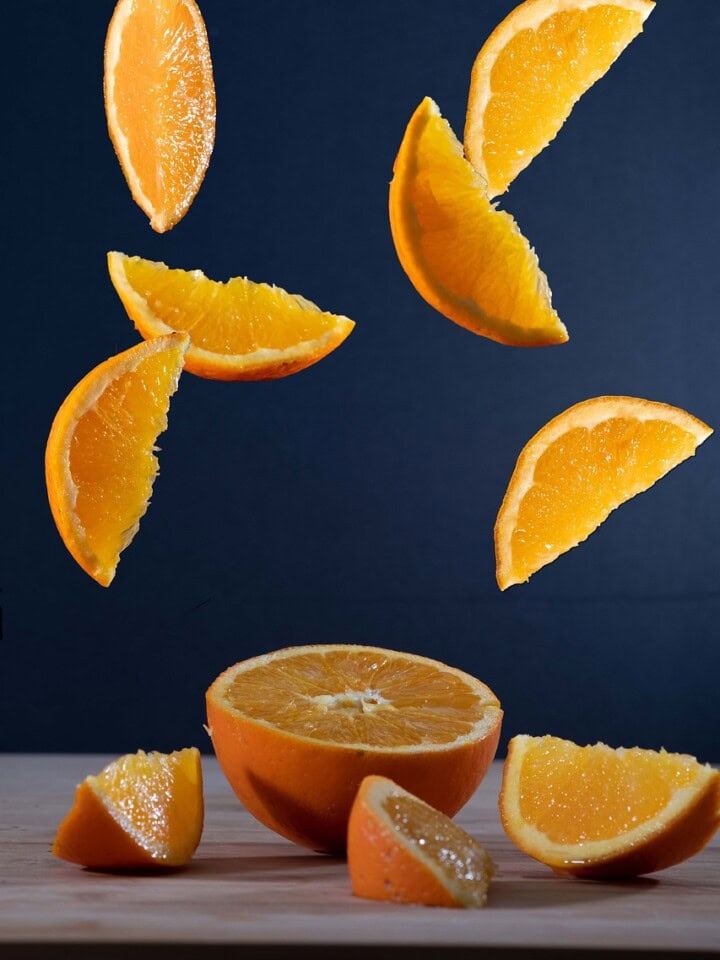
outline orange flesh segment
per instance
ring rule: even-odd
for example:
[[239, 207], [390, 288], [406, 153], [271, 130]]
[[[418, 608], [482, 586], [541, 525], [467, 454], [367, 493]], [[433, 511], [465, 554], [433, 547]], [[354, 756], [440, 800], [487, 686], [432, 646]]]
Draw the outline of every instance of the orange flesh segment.
[[661, 421], [614, 418], [604, 421], [591, 429], [575, 428], [564, 434], [541, 455], [535, 467], [533, 485], [522, 500], [511, 542], [514, 574], [522, 582], [552, 557], [568, 550], [586, 538], [622, 503], [648, 488], [677, 464], [693, 454], [697, 443], [696, 436], [673, 424]]
[[425, 744], [446, 744], [471, 733], [476, 725], [498, 708], [497, 701], [480, 685], [475, 689], [457, 675], [399, 657], [388, 657], [378, 653], [330, 651], [279, 658], [238, 674], [224, 693], [225, 701], [246, 716], [262, 720], [296, 735], [338, 744], [362, 744], [378, 747], [400, 747]]
[[465, 893], [463, 901], [476, 901], [480, 889], [483, 903], [492, 871], [492, 863], [482, 846], [450, 819], [408, 793], [389, 792], [382, 802], [383, 811], [397, 832], [425, 861], [431, 861], [454, 892], [458, 888]]
[[554, 138], [570, 114], [575, 103], [594, 83], [602, 77], [625, 48], [640, 32], [651, 5], [643, 12], [610, 4], [600, 4], [582, 9], [560, 10], [541, 21], [536, 28], [519, 29], [500, 50], [493, 62], [489, 77], [490, 97], [485, 104], [480, 135], [474, 132], [472, 86], [465, 139], [468, 158], [487, 176], [490, 197], [504, 193], [511, 182]]
[[183, 841], [186, 836], [195, 848], [199, 799], [202, 790], [199, 752], [191, 747], [168, 755], [159, 753], [127, 755], [110, 764], [98, 776], [88, 777], [89, 786], [98, 793], [113, 816], [135, 841], [155, 857], [164, 858], [172, 851], [180, 854], [185, 846]]
[[520, 812], [523, 820], [537, 828], [553, 843], [570, 844], [605, 840], [621, 836], [651, 820], [667, 807], [675, 792], [693, 783], [701, 766], [692, 757], [638, 749], [614, 750], [602, 744], [583, 747], [552, 737], [543, 737], [531, 745], [523, 755], [519, 786]]
[[335, 315], [324, 312], [303, 297], [290, 294], [279, 288], [238, 277], [223, 283], [204, 277], [200, 271], [185, 271], [135, 257], [123, 257], [122, 262], [127, 281], [146, 303], [156, 318], [166, 324], [169, 330], [190, 332], [193, 347], [224, 355], [244, 355], [263, 348], [283, 350], [304, 341], [314, 340], [333, 330], [338, 319]]
[[129, 543], [137, 530], [138, 522], [146, 510], [159, 464], [153, 450], [158, 435], [166, 429], [170, 395], [174, 392], [182, 362], [182, 352], [173, 350], [154, 353], [145, 358], [132, 370], [124, 373], [110, 383], [92, 407], [77, 421], [71, 441], [69, 464], [71, 477], [78, 490], [73, 512], [85, 533], [87, 545], [103, 567], [113, 567], [119, 554]]
[[551, 304], [550, 288], [533, 251], [510, 214], [495, 209], [486, 196], [485, 183], [463, 157], [462, 148], [434, 101], [425, 97], [409, 124], [396, 161], [390, 196], [391, 224], [396, 250], [406, 272], [422, 296], [444, 315], [474, 332], [505, 343], [530, 346], [564, 342], [569, 337]]
[[[123, 21], [118, 50], [113, 51], [112, 92], [108, 118], [113, 142], [122, 137], [127, 156], [117, 150], [136, 200], [150, 217], [153, 228], [162, 232], [170, 227], [186, 212], [202, 181], [213, 147], [215, 123], [215, 96], [207, 37], [201, 17], [193, 0], [133, 0], [129, 14]], [[109, 92], [106, 77], [106, 97]]]

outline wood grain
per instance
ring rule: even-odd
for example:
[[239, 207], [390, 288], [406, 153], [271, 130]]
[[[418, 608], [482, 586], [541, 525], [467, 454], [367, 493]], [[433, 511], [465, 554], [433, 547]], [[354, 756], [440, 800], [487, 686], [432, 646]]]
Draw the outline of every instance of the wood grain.
[[[204, 839], [189, 869], [166, 875], [112, 875], [86, 871], [54, 859], [49, 852], [55, 828], [71, 803], [75, 784], [88, 773], [98, 771], [109, 758], [85, 756], [26, 756], [0, 755], [0, 955], [33, 957], [91, 956], [81, 945], [115, 945], [114, 957], [121, 945], [144, 945], [144, 951], [164, 956], [163, 945], [173, 944], [173, 955], [185, 957], [188, 945], [245, 946], [241, 957], [321, 956], [323, 946], [343, 947], [342, 958], [352, 957], [371, 945], [396, 948], [403, 955], [416, 946], [439, 956], [451, 946], [461, 954], [483, 948], [483, 956], [520, 956], [565, 948], [608, 951], [670, 951], [678, 955], [720, 952], [720, 844], [717, 839], [693, 860], [655, 876], [626, 883], [597, 883], [562, 879], [516, 850], [503, 834], [496, 808], [501, 766], [496, 763], [473, 800], [457, 819], [484, 843], [500, 868], [485, 911], [445, 910], [371, 903], [351, 896], [345, 862], [299, 849], [266, 830], [244, 811], [223, 779], [213, 758], [204, 758], [207, 809]], [[72, 944], [81, 952], [59, 954], [56, 947]]]

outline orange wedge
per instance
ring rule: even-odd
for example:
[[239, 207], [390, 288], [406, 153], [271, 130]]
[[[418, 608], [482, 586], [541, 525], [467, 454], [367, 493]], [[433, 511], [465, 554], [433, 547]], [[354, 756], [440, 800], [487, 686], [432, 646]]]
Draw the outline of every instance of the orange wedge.
[[652, 0], [525, 0], [495, 29], [478, 54], [472, 70], [464, 138], [466, 156], [487, 183], [488, 195], [494, 197], [505, 192], [511, 182], [556, 135], [583, 93], [604, 75], [626, 46], [642, 31], [643, 23], [654, 7]]
[[323, 312], [313, 303], [298, 295], [289, 294], [279, 288], [237, 277], [223, 284], [206, 278], [202, 272], [168, 269], [166, 265], [112, 251], [107, 256], [110, 276], [128, 314], [143, 337], [150, 338], [176, 331], [187, 331], [192, 340], [185, 358], [185, 369], [199, 376], [219, 380], [262, 380], [279, 378], [306, 368], [334, 350], [352, 331], [355, 323], [346, 317]]
[[546, 424], [523, 448], [510, 481], [494, 527], [498, 585], [503, 589], [527, 581], [532, 574], [587, 538], [619, 505], [644, 491], [674, 467], [695, 454], [695, 450], [713, 431], [686, 411], [661, 403], [628, 397], [609, 396], [590, 399], [568, 409]]
[[208, 39], [202, 16], [194, 0], [119, 0], [109, 25], [105, 48], [104, 93], [109, 134], [134, 199], [150, 219], [151, 227], [158, 232], [168, 231], [185, 215], [200, 187], [213, 149], [215, 129], [215, 94]]
[[474, 908], [485, 906], [493, 868], [492, 860], [480, 844], [450, 819], [385, 777], [369, 776], [363, 781], [352, 808], [348, 829], [347, 856], [353, 892], [357, 896], [370, 899], [422, 904], [430, 906]]
[[54, 420], [46, 447], [45, 466], [47, 490], [52, 514], [65, 545], [81, 567], [102, 586], [110, 586], [121, 554], [131, 541], [147, 508], [158, 466], [154, 453], [156, 437], [166, 428], [170, 398], [176, 389], [189, 337], [184, 334], [174, 334], [140, 344], [101, 363], [77, 384], [62, 404]]
[[485, 183], [463, 157], [462, 148], [434, 101], [425, 97], [411, 118], [396, 159], [389, 197], [390, 224], [395, 247], [402, 266], [419, 294], [443, 315], [475, 333], [509, 345], [538, 346], [562, 343], [568, 339], [567, 331], [551, 305], [551, 295], [545, 275], [540, 270], [537, 257], [509, 214], [495, 209], [486, 196]]
[[240, 800], [262, 823], [295, 842], [318, 850], [335, 851], [344, 849], [351, 806], [365, 775], [386, 775], [449, 816], [457, 812], [477, 788], [496, 751], [503, 716], [497, 700], [487, 686], [467, 674], [424, 657], [372, 647], [345, 645], [316, 645], [281, 650], [233, 665], [216, 679], [207, 692], [208, 728], [220, 765]]
[[649, 873], [681, 862], [703, 849], [720, 825], [720, 773], [689, 756], [635, 748], [614, 750], [603, 744], [583, 747], [555, 737], [533, 737], [516, 736], [509, 744], [500, 799], [500, 811], [506, 833], [521, 850], [560, 873], [591, 878], [620, 878]]
[[200, 840], [203, 824], [202, 770], [199, 751], [195, 748], [188, 748], [169, 754], [140, 752], [114, 760], [96, 776], [88, 776], [77, 788], [73, 807], [60, 825], [52, 849], [53, 854], [61, 859], [96, 869], [117, 869], [182, 866], [192, 858]]

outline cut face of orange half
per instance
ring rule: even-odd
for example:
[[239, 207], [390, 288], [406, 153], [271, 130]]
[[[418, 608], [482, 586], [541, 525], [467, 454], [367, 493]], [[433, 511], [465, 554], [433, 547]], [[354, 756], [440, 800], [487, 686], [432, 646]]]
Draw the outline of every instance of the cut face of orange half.
[[464, 137], [466, 156], [487, 183], [490, 198], [504, 193], [511, 182], [556, 135], [583, 93], [604, 75], [626, 46], [642, 31], [643, 23], [654, 7], [652, 0], [525, 0], [492, 33], [477, 56], [472, 70]]
[[353, 800], [365, 775], [386, 775], [450, 816], [468, 800], [484, 775], [496, 751], [502, 716], [498, 701], [486, 685], [467, 674], [427, 658], [371, 647], [344, 645], [318, 645], [281, 650], [234, 665], [218, 677], [207, 692], [208, 728], [220, 765], [241, 801], [260, 821], [295, 842], [320, 850], [342, 850], [345, 846], [348, 819]]
[[96, 776], [88, 776], [77, 788], [73, 807], [59, 827], [52, 849], [53, 854], [61, 859], [96, 869], [117, 869], [182, 866], [190, 860], [199, 844], [203, 825], [202, 771], [199, 751], [194, 747], [168, 754], [140, 752], [114, 760]]
[[140, 344], [103, 362], [82, 379], [65, 399], [54, 420], [47, 443], [45, 461], [47, 491], [52, 514], [64, 544], [81, 567], [102, 586], [110, 586], [121, 554], [136, 534], [140, 519], [146, 511], [159, 464], [154, 453], [156, 439], [166, 428], [170, 398], [176, 389], [188, 340], [187, 334], [175, 334]]
[[596, 397], [569, 408], [544, 426], [526, 445], [518, 459], [495, 524], [495, 542], [498, 586], [502, 589], [527, 581], [532, 574], [587, 538], [618, 506], [645, 490], [681, 462], [694, 455], [696, 449], [712, 432], [711, 428], [679, 408], [635, 397]]
[[109, 133], [134, 200], [149, 217], [152, 228], [160, 233], [170, 229], [184, 216], [198, 191], [208, 166], [214, 143], [215, 125], [215, 94], [211, 61], [206, 29], [195, 0], [119, 0], [110, 23], [106, 40], [104, 82], [105, 106]]
[[435, 310], [473, 332], [512, 346], [538, 346], [561, 343], [568, 339], [567, 331], [551, 305], [550, 289], [535, 254], [510, 214], [495, 209], [487, 198], [485, 183], [463, 157], [462, 148], [434, 101], [425, 97], [411, 118], [396, 159], [389, 197], [390, 225], [400, 263], [417, 291]]
[[372, 899], [447, 907], [481, 907], [485, 905], [493, 869], [492, 860], [480, 844], [446, 816], [384, 777], [370, 776], [362, 782], [350, 814], [348, 830], [347, 856], [353, 891], [356, 896]]
[[313, 303], [301, 296], [289, 294], [279, 288], [237, 277], [223, 283], [210, 280], [199, 270], [168, 269], [166, 265], [112, 251], [108, 255], [108, 267], [113, 284], [135, 326], [145, 339], [183, 330], [191, 336], [191, 343], [185, 357], [185, 370], [203, 377], [221, 380], [262, 380], [279, 378], [306, 368], [326, 356], [345, 340], [355, 326], [352, 320], [322, 311]]
[[500, 806], [503, 825], [510, 839], [527, 854], [561, 873], [592, 878], [619, 878], [652, 872], [677, 864], [701, 850], [720, 826], [720, 773], [688, 756], [635, 748], [614, 750], [603, 744], [585, 747], [554, 737], [522, 736], [515, 737], [510, 743], [504, 769]]

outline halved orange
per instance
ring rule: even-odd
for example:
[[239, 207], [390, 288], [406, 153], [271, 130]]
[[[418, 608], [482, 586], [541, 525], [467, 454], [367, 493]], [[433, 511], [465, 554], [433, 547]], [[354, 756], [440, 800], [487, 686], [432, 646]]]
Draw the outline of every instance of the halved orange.
[[533, 251], [510, 214], [495, 209], [487, 197], [484, 182], [462, 155], [462, 148], [434, 101], [425, 97], [409, 122], [395, 162], [389, 197], [390, 224], [395, 247], [402, 266], [419, 294], [440, 313], [471, 331], [508, 345], [537, 346], [561, 343], [568, 339], [567, 331], [551, 305], [551, 292]]
[[685, 411], [669, 405], [631, 397], [607, 396], [587, 400], [564, 411], [544, 426], [522, 449], [494, 526], [498, 584], [501, 589], [527, 581], [532, 574], [587, 538], [618, 506], [652, 486], [660, 477], [692, 455], [713, 430]]
[[233, 665], [217, 678], [206, 693], [209, 731], [220, 765], [240, 800], [265, 825], [295, 842], [321, 851], [344, 850], [351, 805], [365, 775], [386, 775], [449, 816], [457, 812], [475, 791], [495, 754], [503, 715], [493, 691], [470, 675], [425, 657], [372, 647], [341, 644], [291, 647]]
[[348, 828], [347, 857], [353, 892], [357, 896], [375, 900], [385, 900], [445, 907], [485, 907], [494, 864], [480, 843], [446, 816], [385, 777], [369, 776], [363, 780], [351, 810]]
[[583, 747], [552, 736], [536, 737], [522, 735], [511, 739], [504, 768], [500, 808], [504, 828], [511, 840], [524, 852], [560, 873], [591, 878], [620, 878], [648, 873], [677, 864], [701, 850], [720, 826], [720, 773], [690, 756], [635, 748], [614, 750], [603, 744]]
[[186, 334], [174, 334], [140, 344], [103, 362], [83, 378], [68, 395], [54, 419], [46, 447], [45, 464], [47, 490], [52, 514], [64, 544], [81, 567], [102, 586], [110, 586], [121, 554], [134, 537], [147, 508], [158, 466], [154, 445], [159, 434], [166, 429], [170, 397], [175, 392], [189, 339]]
[[212, 153], [215, 131], [215, 93], [209, 46], [204, 22], [195, 0], [118, 0], [108, 30], [105, 49], [104, 92], [109, 134], [134, 200], [150, 218], [151, 227], [158, 232], [168, 231], [185, 215], [200, 187]]
[[52, 849], [53, 854], [61, 859], [96, 869], [117, 869], [182, 866], [191, 859], [199, 843], [203, 825], [202, 769], [199, 751], [194, 747], [167, 754], [139, 752], [121, 757], [108, 765], [97, 776], [89, 776], [77, 787], [73, 806], [59, 827]]
[[199, 270], [168, 269], [166, 265], [112, 251], [107, 256], [110, 276], [128, 314], [143, 337], [148, 338], [185, 330], [192, 339], [185, 357], [185, 369], [199, 376], [220, 380], [262, 380], [279, 378], [303, 369], [323, 358], [343, 342], [353, 329], [355, 323], [346, 317], [324, 312], [302, 296], [289, 294], [279, 288], [237, 277], [223, 283], [210, 280]]
[[643, 23], [654, 7], [652, 0], [527, 0], [514, 9], [491, 34], [475, 60], [472, 70], [464, 138], [466, 156], [487, 183], [490, 198], [504, 193], [511, 182], [556, 135], [583, 93], [604, 75], [626, 46], [642, 31]]

